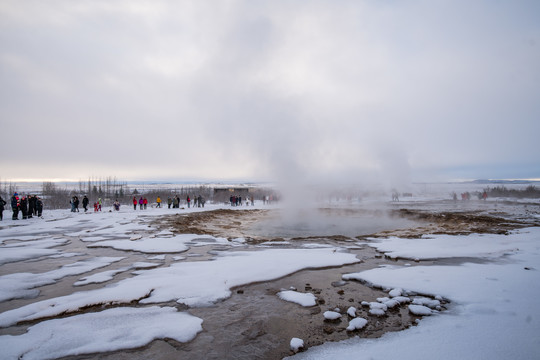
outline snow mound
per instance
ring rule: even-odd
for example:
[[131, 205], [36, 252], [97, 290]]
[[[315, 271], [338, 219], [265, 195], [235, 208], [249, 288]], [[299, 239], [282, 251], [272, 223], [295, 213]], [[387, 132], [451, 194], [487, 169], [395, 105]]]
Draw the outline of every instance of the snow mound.
[[307, 307], [316, 305], [316, 298], [313, 294], [309, 293], [302, 293], [290, 290], [282, 291], [277, 294], [280, 299], [291, 302], [296, 303], [302, 306]]
[[119, 350], [144, 346], [155, 339], [170, 338], [180, 342], [187, 342], [193, 339], [198, 332], [202, 331], [202, 320], [186, 313], [179, 312], [173, 307], [154, 307], [144, 308], [115, 308], [96, 313], [91, 313], [63, 318], [44, 321], [29, 328], [27, 333], [15, 336], [9, 335], [0, 336], [0, 346], [3, 358], [10, 359], [24, 358], [28, 360], [37, 359], [41, 360], [58, 358], [67, 356]]
[[298, 338], [292, 338], [290, 342], [290, 349], [295, 353], [299, 351], [304, 348], [304, 342], [302, 339]]
[[342, 315], [340, 313], [333, 311], [325, 311], [323, 315], [326, 320], [336, 320], [340, 318], [341, 318]]
[[412, 302], [413, 305], [422, 305], [430, 308], [439, 310], [441, 304], [439, 300], [436, 300], [424, 297], [415, 297]]
[[362, 318], [354, 318], [356, 319], [352, 319], [349, 323], [349, 326], [345, 329], [348, 331], [360, 330], [361, 329], [366, 325], [368, 321], [366, 319]]
[[354, 307], [349, 307], [347, 311], [347, 314], [351, 317], [356, 317], [356, 313], [357, 309]]
[[415, 315], [423, 316], [427, 316], [432, 315], [432, 311], [430, 308], [423, 305], [409, 305], [408, 307], [410, 312]]

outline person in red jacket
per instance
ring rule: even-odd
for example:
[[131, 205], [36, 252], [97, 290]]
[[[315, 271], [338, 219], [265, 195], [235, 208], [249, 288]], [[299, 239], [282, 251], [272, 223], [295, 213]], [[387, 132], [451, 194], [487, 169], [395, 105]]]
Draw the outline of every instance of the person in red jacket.
[[133, 198], [133, 202], [134, 210], [136, 210], [137, 204], [137, 200], [135, 196]]
[[148, 209], [147, 208], [148, 201], [146, 197], [144, 197], [143, 201], [144, 209]]

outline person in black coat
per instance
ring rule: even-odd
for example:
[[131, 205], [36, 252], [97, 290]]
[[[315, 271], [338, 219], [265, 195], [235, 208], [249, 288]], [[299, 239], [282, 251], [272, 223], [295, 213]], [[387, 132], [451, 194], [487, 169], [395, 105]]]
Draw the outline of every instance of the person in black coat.
[[27, 219], [28, 217], [28, 203], [27, 198], [23, 196], [21, 200], [20, 201], [20, 209], [22, 213], [22, 217], [23, 219]]
[[42, 215], [43, 207], [43, 203], [41, 199], [42, 198], [36, 197], [36, 212], [38, 217], [41, 217]]
[[87, 212], [88, 209], [87, 209], [89, 201], [89, 200], [86, 195], [83, 197], [82, 204], [85, 212]]
[[0, 197], [0, 222], [3, 218], [4, 205], [5, 206], [7, 204], [6, 201], [5, 202], [1, 196]]
[[11, 206], [13, 213], [12, 219], [14, 220], [18, 220], [19, 206], [19, 200], [18, 193], [14, 193], [14, 194], [11, 199]]

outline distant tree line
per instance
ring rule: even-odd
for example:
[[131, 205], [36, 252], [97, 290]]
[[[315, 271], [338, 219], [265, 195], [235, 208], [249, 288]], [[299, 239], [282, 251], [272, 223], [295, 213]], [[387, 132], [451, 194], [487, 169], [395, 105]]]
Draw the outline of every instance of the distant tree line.
[[534, 185], [530, 185], [523, 189], [509, 189], [504, 186], [499, 186], [492, 188], [487, 188], [483, 190], [488, 194], [489, 197], [500, 197], [523, 198], [540, 198], [540, 189], [537, 189]]

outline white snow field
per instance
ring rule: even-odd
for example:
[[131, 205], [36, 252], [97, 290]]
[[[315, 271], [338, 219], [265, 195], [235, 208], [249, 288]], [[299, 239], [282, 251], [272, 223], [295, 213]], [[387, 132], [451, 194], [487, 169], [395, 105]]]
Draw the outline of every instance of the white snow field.
[[[0, 277], [1, 301], [20, 298], [36, 300], [0, 313], [0, 327], [5, 328], [24, 321], [33, 321], [22, 335], [0, 335], [1, 359], [51, 359], [65, 356], [141, 347], [156, 339], [170, 338], [182, 342], [191, 341], [201, 329], [203, 320], [171, 307], [145, 306], [149, 304], [169, 303], [173, 301], [191, 306], [205, 306], [230, 296], [232, 287], [251, 283], [279, 278], [303, 269], [351, 264], [359, 261], [354, 255], [335, 247], [312, 249], [279, 249], [259, 248], [255, 251], [238, 251], [244, 242], [198, 235], [174, 235], [168, 231], [160, 231], [148, 225], [148, 218], [174, 213], [167, 209], [150, 209], [146, 211], [137, 211], [125, 206], [119, 212], [87, 213], [72, 213], [63, 210], [46, 212], [44, 218], [4, 222], [0, 226], [0, 254], [15, 248], [19, 251], [3, 257]], [[178, 254], [193, 246], [202, 246], [210, 243], [227, 246], [236, 250], [213, 253], [211, 259], [164, 264], [165, 254]], [[146, 258], [159, 262], [135, 262], [125, 265], [130, 257], [93, 257], [70, 261], [73, 256], [88, 257], [85, 250], [111, 248], [148, 254]], [[76, 275], [82, 275], [72, 282], [74, 291], [66, 295], [41, 299], [39, 287]], [[33, 266], [43, 263], [46, 268], [53, 257], [64, 264], [46, 272], [8, 272], [4, 268], [25, 260], [32, 260]], [[106, 284], [91, 290], [77, 291], [83, 284]], [[112, 282], [118, 273], [132, 272], [128, 278]], [[115, 268], [95, 273], [90, 272], [115, 263], [120, 264]], [[67, 243], [83, 252], [77, 255], [68, 251]], [[97, 311], [101, 305], [114, 305], [118, 307]], [[99, 335], [88, 337], [88, 332], [100, 328]], [[201, 209], [182, 209], [175, 212], [201, 211]], [[84, 309], [93, 306], [94, 312], [84, 313]], [[50, 320], [59, 314], [67, 317]], [[132, 301], [140, 302], [134, 308]], [[175, 260], [184, 258], [175, 256]]]
[[[416, 242], [412, 239], [379, 239], [369, 244], [397, 257], [411, 257], [442, 258], [460, 256], [484, 257], [492, 261], [484, 263], [470, 263], [442, 266], [387, 266], [342, 276], [346, 280], [356, 279], [389, 288], [401, 288], [411, 291], [441, 296], [451, 301], [450, 310], [421, 320], [418, 325], [400, 332], [388, 333], [378, 339], [366, 339], [354, 338], [338, 343], [328, 343], [308, 350], [293, 357], [295, 359], [421, 359], [540, 359], [540, 307], [537, 302], [540, 297], [540, 228], [526, 228], [508, 235], [435, 236]], [[420, 311], [431, 311], [428, 307], [421, 305], [409, 305]]]
[[[204, 320], [178, 308], [206, 306], [231, 296], [231, 289], [237, 286], [280, 278], [299, 270], [354, 264], [360, 261], [344, 247], [310, 246], [282, 249], [271, 246], [251, 246], [242, 238], [228, 239], [197, 235], [174, 235], [171, 231], [155, 228], [150, 224], [153, 218], [170, 214], [212, 210], [221, 207], [208, 204], [205, 209], [151, 209], [140, 211], [126, 205], [119, 212], [75, 213], [63, 210], [45, 212], [44, 218], [14, 221], [6, 218], [0, 225], [0, 307], [13, 301], [15, 305], [2, 307], [0, 315], [0, 346], [2, 359], [51, 359], [67, 356], [139, 348], [157, 339], [173, 339], [179, 342], [189, 342], [203, 330]], [[383, 315], [386, 308], [411, 301], [408, 310], [429, 315], [407, 330], [386, 334], [378, 339], [352, 338], [346, 341], [313, 347], [294, 355], [292, 359], [505, 359], [540, 359], [540, 228], [525, 228], [507, 235], [427, 236], [420, 239], [372, 239], [358, 244], [371, 246], [391, 257], [417, 259], [458, 258], [476, 258], [486, 261], [445, 261], [445, 265], [406, 264], [407, 266], [390, 265], [341, 276], [344, 281], [363, 281], [387, 289], [388, 297], [363, 305]], [[277, 296], [304, 306], [311, 306], [316, 299], [311, 295], [285, 289]], [[354, 309], [341, 317], [350, 316], [348, 330], [361, 332], [367, 320], [353, 317]], [[212, 243], [228, 251], [211, 251], [186, 256], [186, 250]], [[447, 311], [438, 311], [436, 301], [421, 294], [451, 301]], [[290, 344], [292, 351], [299, 351], [305, 341], [293, 337]], [[49, 288], [57, 282], [63, 282], [63, 292], [55, 295]], [[49, 289], [44, 297], [44, 284]]]

